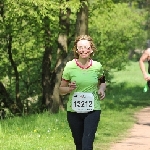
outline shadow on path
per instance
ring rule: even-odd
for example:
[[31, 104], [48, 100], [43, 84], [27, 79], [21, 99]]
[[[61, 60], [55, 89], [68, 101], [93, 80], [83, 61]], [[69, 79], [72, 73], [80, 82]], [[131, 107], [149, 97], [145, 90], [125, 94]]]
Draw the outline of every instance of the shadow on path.
[[145, 93], [143, 91], [143, 87], [138, 86], [134, 87], [128, 87], [126, 82], [122, 82], [124, 83], [117, 84], [113, 84], [112, 82], [111, 86], [110, 84], [106, 91], [106, 100], [105, 98], [103, 109], [106, 109], [104, 108], [119, 110], [119, 111], [128, 108], [137, 108], [139, 106], [144, 108], [148, 106], [150, 106], [150, 91], [149, 91]]

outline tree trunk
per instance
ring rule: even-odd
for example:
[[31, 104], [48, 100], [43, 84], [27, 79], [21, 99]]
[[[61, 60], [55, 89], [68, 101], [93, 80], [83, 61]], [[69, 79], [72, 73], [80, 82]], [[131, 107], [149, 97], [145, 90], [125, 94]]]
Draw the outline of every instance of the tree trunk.
[[19, 81], [19, 73], [17, 69], [17, 65], [15, 63], [13, 59], [12, 52], [12, 37], [9, 33], [8, 38], [8, 42], [7, 40], [8, 44], [8, 54], [11, 65], [13, 67], [16, 80], [16, 89], [15, 96], [16, 94], [16, 99], [15, 103], [17, 108], [19, 111], [20, 112], [17, 112], [22, 114], [23, 106], [22, 102], [21, 104], [20, 96]]
[[57, 55], [58, 57], [55, 69], [52, 76], [51, 81], [53, 89], [53, 93], [52, 96], [53, 102], [52, 111], [53, 113], [57, 113], [59, 111], [59, 107], [61, 109], [63, 109], [63, 104], [60, 97], [59, 92], [59, 87], [63, 70], [64, 67], [66, 63], [69, 58], [69, 54], [67, 58], [67, 54], [68, 50], [67, 45], [68, 42], [67, 42], [69, 31], [69, 25], [70, 27], [69, 18], [71, 12], [70, 9], [67, 9], [67, 13], [66, 14], [61, 10], [60, 9], [59, 21], [59, 25], [61, 29], [58, 38], [58, 46]]
[[3, 19], [4, 16], [4, 0], [1, 0], [0, 3], [0, 14]]
[[51, 92], [51, 88], [50, 79], [51, 75], [50, 71], [51, 73], [50, 67], [51, 69], [51, 57], [52, 47], [50, 45], [50, 21], [48, 17], [45, 17], [43, 21], [44, 28], [45, 32], [44, 37], [45, 47], [44, 56], [43, 54], [42, 69], [42, 83], [43, 93], [42, 104], [42, 108], [45, 108], [43, 107], [48, 106], [48, 109], [51, 109], [52, 105]]
[[[12, 39], [11, 35], [7, 35], [8, 37], [8, 39], [4, 41], [7, 41], [8, 54], [11, 65], [14, 69], [15, 74], [16, 78], [16, 102], [15, 102], [10, 98], [9, 94], [4, 86], [2, 82], [0, 82], [0, 114], [1, 118], [4, 118], [6, 114], [4, 108], [8, 108], [11, 112], [11, 113], [15, 114], [19, 113], [20, 115], [22, 112], [23, 105], [22, 104], [19, 97], [19, 75], [17, 69], [17, 67], [13, 59], [12, 54]], [[0, 3], [0, 16], [2, 17], [2, 21], [4, 24], [4, 0], [1, 0]], [[2, 37], [5, 37], [5, 35], [2, 35]], [[6, 29], [10, 29], [8, 28], [6, 27]], [[0, 41], [1, 43], [2, 41], [2, 40]], [[3, 47], [3, 42], [2, 45]]]
[[80, 0], [80, 1], [82, 5], [79, 12], [77, 12], [76, 28], [76, 36], [82, 35], [83, 33], [83, 35], [86, 34], [88, 35], [88, 7], [86, 3], [88, 3], [88, 0]]
[[10, 98], [9, 94], [4, 86], [2, 82], [0, 82], [0, 104], [4, 106], [2, 107], [9, 108], [10, 109], [12, 104], [14, 103], [12, 99]]

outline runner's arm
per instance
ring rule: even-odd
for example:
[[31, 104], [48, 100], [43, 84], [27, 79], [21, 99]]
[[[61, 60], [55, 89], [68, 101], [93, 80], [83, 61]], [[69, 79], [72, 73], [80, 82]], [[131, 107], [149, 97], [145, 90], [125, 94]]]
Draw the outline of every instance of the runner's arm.
[[143, 74], [143, 76], [147, 75], [147, 73], [146, 68], [144, 63], [147, 59], [148, 57], [148, 53], [145, 51], [142, 55], [139, 61], [140, 68]]
[[63, 80], [62, 79], [59, 89], [59, 94], [61, 95], [65, 95], [69, 93], [76, 88], [76, 83], [74, 82], [69, 83], [69, 81]]
[[105, 84], [105, 76], [102, 76], [98, 81], [98, 93], [100, 96], [100, 98], [101, 100], [105, 98], [106, 82]]

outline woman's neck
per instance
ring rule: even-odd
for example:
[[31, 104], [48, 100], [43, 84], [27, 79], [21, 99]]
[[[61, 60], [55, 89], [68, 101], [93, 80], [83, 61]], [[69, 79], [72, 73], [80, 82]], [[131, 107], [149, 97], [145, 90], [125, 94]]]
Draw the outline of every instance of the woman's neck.
[[78, 58], [80, 59], [75, 59], [77, 66], [78, 66], [83, 69], [88, 69], [91, 65], [92, 67], [92, 60], [89, 58], [85, 59], [82, 59]]
[[90, 58], [84, 58], [86, 59], [78, 58], [78, 62], [82, 64], [80, 65], [85, 65], [90, 62]]

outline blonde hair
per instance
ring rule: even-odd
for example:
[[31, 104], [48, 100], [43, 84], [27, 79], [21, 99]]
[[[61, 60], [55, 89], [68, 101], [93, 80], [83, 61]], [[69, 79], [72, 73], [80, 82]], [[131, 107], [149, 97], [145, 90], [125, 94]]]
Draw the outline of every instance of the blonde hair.
[[91, 53], [90, 57], [94, 55], [93, 54], [96, 50], [96, 48], [92, 38], [90, 36], [86, 35], [81, 35], [77, 37], [76, 38], [74, 42], [74, 48], [73, 46], [74, 56], [75, 58], [79, 58], [79, 56], [77, 52], [76, 53], [77, 49], [77, 45], [78, 41], [82, 40], [86, 40], [90, 42], [91, 50], [92, 48], [93, 53]]

